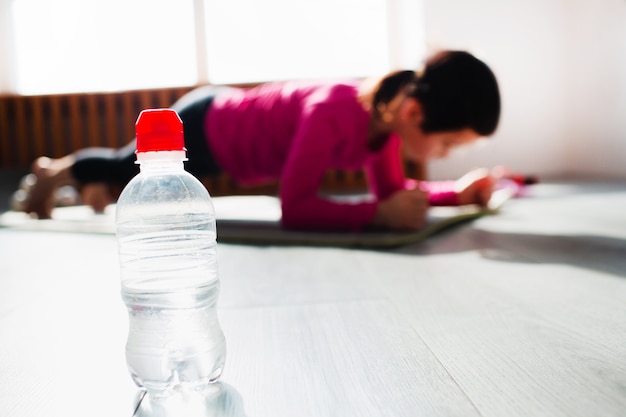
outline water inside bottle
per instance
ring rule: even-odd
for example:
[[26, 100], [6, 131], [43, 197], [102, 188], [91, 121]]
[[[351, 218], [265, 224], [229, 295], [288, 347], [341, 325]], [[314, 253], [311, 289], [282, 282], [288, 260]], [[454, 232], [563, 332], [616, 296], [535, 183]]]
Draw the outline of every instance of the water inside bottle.
[[145, 387], [152, 392], [164, 392], [177, 386], [205, 384], [215, 381], [220, 376], [225, 360], [225, 340], [219, 324], [215, 304], [219, 287], [218, 280], [206, 286], [177, 294], [167, 293], [142, 293], [121, 291], [129, 312], [129, 335], [126, 348], [126, 357], [130, 373], [137, 385]]
[[160, 230], [148, 228], [138, 233], [137, 226], [133, 226], [132, 234], [121, 225], [119, 244], [122, 280], [122, 297], [129, 311], [129, 334], [126, 349], [127, 363], [131, 374], [136, 383], [154, 393], [164, 392], [177, 386], [205, 384], [214, 381], [220, 376], [225, 360], [225, 340], [218, 320], [216, 306], [219, 291], [214, 220], [204, 227]]

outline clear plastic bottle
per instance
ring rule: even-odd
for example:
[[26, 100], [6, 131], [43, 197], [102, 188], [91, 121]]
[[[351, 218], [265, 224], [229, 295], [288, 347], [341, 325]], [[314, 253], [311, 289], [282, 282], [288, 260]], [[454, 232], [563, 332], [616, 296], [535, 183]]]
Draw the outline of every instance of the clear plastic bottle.
[[216, 306], [219, 288], [216, 254], [216, 226], [214, 209], [208, 192], [201, 182], [184, 170], [185, 153], [182, 122], [173, 109], [152, 109], [142, 111], [136, 123], [137, 160], [141, 172], [126, 185], [117, 202], [116, 221], [121, 277], [122, 297], [129, 311], [129, 333], [126, 348], [127, 365], [135, 383], [154, 395], [165, 395], [172, 390], [186, 387], [197, 388], [219, 379], [225, 362], [226, 349], [224, 336], [218, 321]]

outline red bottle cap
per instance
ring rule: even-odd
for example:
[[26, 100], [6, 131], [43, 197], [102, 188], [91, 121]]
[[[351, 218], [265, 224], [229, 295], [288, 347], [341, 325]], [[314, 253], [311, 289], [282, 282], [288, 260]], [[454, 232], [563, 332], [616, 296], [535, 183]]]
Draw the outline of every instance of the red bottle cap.
[[156, 151], [186, 151], [184, 146], [183, 125], [182, 121], [175, 110], [165, 108], [163, 109], [149, 109], [141, 111], [135, 125], [136, 129], [136, 141], [137, 153]]

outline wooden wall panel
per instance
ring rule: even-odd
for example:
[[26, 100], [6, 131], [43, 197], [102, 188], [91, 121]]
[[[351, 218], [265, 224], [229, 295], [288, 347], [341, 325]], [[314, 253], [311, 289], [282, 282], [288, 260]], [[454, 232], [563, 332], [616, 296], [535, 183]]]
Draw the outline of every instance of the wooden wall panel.
[[116, 147], [126, 144], [134, 135], [134, 125], [140, 111], [145, 108], [168, 107], [179, 97], [193, 87], [174, 88], [117, 92], [64, 94], [54, 95], [29, 96], [9, 95], [0, 96], [0, 168], [27, 168], [35, 158], [42, 155], [57, 157], [88, 146], [99, 146]]

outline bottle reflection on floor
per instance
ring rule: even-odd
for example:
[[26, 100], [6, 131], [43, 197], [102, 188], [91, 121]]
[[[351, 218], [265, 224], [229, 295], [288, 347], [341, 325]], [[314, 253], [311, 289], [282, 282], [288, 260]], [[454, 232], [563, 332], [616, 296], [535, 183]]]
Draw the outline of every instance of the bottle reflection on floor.
[[137, 395], [137, 404], [133, 417], [164, 417], [175, 416], [198, 417], [246, 417], [241, 396], [235, 388], [221, 382], [204, 385], [201, 389], [179, 389], [164, 396], [152, 396], [144, 390], [139, 391]]

